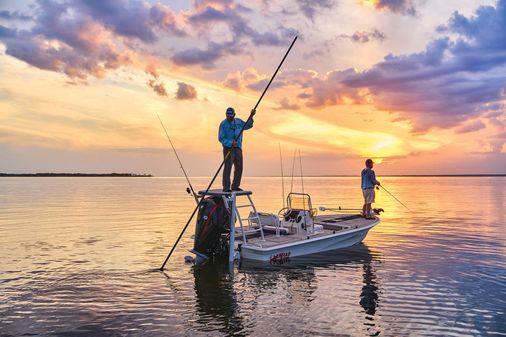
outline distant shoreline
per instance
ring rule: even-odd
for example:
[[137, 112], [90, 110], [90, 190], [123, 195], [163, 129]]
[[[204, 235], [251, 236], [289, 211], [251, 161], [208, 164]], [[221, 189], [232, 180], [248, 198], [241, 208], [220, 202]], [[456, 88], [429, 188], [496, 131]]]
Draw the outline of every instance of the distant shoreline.
[[[150, 174], [120, 173], [107, 173], [103, 174], [95, 173], [23, 173], [19, 174], [11, 173], [0, 173], [0, 177], [155, 177]], [[378, 177], [410, 177], [414, 178], [435, 177], [506, 177], [506, 173], [504, 174], [446, 174], [436, 175], [432, 174], [422, 175], [378, 175]], [[306, 175], [305, 178], [356, 178], [360, 175]], [[245, 178], [281, 178], [281, 176], [275, 176], [268, 175], [264, 176], [245, 176]], [[158, 176], [158, 178], [184, 178], [180, 176]], [[212, 178], [207, 176], [194, 176], [193, 178]]]
[[9, 173], [0, 173], [0, 177], [154, 177], [150, 174], [144, 174], [122, 173], [107, 173], [103, 174], [95, 173], [23, 173], [19, 174]]
[[[377, 177], [506, 177], [506, 173], [504, 174], [454, 174], [432, 175], [395, 175], [381, 174], [377, 174]], [[357, 174], [358, 175], [304, 175], [304, 178], [356, 178], [361, 176]], [[268, 175], [262, 176], [258, 176], [251, 175], [247, 176], [243, 176], [243, 178], [281, 178], [281, 176]], [[158, 176], [158, 178], [185, 178], [180, 176]], [[210, 176], [193, 176], [189, 178], [213, 178]], [[290, 179], [291, 176], [284, 175], [284, 179]], [[300, 175], [295, 175], [294, 178], [300, 179]]]
[[[506, 177], [506, 173], [504, 174], [429, 174], [399, 175], [377, 174], [377, 176], [386, 177]], [[361, 177], [358, 175], [308, 175], [307, 177]], [[277, 175], [272, 177], [278, 177]]]

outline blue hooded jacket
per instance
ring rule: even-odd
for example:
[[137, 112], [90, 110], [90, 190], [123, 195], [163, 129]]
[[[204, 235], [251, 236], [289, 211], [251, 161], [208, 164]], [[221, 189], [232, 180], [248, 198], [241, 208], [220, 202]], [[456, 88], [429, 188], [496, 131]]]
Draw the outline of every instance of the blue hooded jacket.
[[[232, 143], [235, 138], [240, 132], [245, 122], [239, 118], [235, 118], [231, 123], [226, 119], [222, 121], [219, 127], [219, 131], [218, 138], [223, 147], [232, 147]], [[245, 125], [244, 130], [247, 130], [253, 127], [253, 121], [251, 118], [248, 123]], [[237, 141], [236, 147], [242, 148], [242, 134]]]

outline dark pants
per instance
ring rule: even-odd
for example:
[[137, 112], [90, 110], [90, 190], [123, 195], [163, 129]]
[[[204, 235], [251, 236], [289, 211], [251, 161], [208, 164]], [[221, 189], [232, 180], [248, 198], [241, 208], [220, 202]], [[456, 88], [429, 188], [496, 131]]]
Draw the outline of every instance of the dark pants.
[[[225, 148], [224, 146], [223, 151], [224, 159], [228, 152], [228, 151], [232, 151], [229, 155], [225, 160], [224, 168], [223, 173], [223, 190], [230, 189], [230, 188], [235, 189], [239, 188], [241, 180], [243, 167], [243, 163], [242, 150], [236, 147], [230, 148]], [[230, 184], [230, 177], [232, 165], [234, 165], [234, 178], [231, 187]]]

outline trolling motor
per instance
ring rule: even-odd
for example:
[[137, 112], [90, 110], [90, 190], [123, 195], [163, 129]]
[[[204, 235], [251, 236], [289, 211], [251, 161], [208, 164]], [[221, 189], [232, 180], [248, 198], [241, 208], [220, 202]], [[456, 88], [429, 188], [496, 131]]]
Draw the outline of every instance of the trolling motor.
[[200, 204], [198, 211], [197, 220], [195, 229], [194, 244], [193, 252], [208, 257], [220, 256], [228, 254], [228, 238], [230, 231], [230, 219], [229, 214], [221, 197], [206, 197]]

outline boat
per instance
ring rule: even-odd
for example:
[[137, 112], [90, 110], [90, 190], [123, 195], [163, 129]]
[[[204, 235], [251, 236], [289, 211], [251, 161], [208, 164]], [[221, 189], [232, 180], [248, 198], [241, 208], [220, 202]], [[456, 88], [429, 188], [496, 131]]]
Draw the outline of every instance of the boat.
[[[306, 193], [289, 193], [287, 197], [287, 207], [281, 209], [277, 214], [258, 212], [252, 198], [253, 191], [240, 191], [224, 192], [220, 190], [199, 191], [199, 197], [204, 199], [200, 204], [195, 231], [193, 253], [197, 254], [197, 262], [205, 260], [215, 255], [228, 254], [230, 262], [241, 259], [265, 262], [273, 264], [282, 264], [293, 258], [351, 247], [363, 241], [370, 230], [380, 223], [379, 215], [382, 209], [374, 209], [375, 213], [369, 220], [358, 214], [350, 213], [346, 210], [339, 210], [334, 214], [318, 215], [318, 209], [313, 207], [310, 195]], [[244, 217], [244, 209], [250, 209], [249, 213]]]

